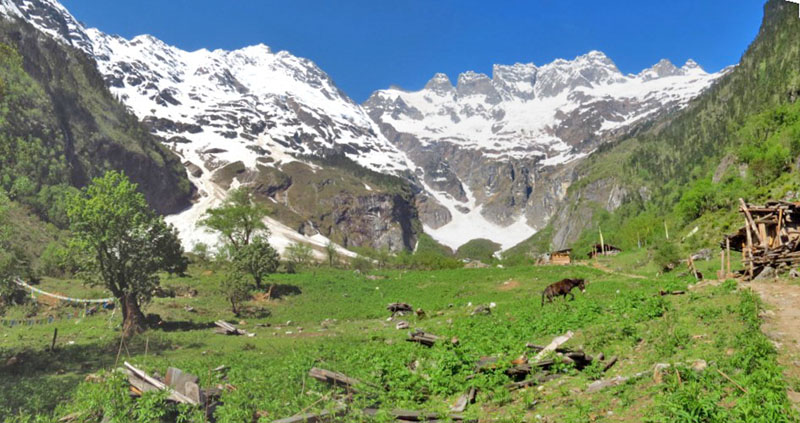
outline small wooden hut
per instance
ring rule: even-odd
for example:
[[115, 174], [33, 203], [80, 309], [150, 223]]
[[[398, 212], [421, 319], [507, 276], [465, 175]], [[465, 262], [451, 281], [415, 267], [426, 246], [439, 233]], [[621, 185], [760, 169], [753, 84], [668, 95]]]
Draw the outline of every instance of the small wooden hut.
[[609, 244], [595, 244], [592, 248], [592, 250], [588, 253], [588, 257], [591, 259], [597, 256], [614, 256], [618, 254], [622, 251], [621, 249]]
[[572, 249], [562, 249], [564, 250], [554, 251], [549, 254], [550, 258], [549, 263], [555, 265], [567, 265], [571, 264], [571, 255]]
[[762, 206], [748, 205], [740, 198], [740, 210], [744, 216], [744, 225], [735, 233], [724, 238], [721, 246], [726, 249], [729, 244], [731, 250], [740, 251], [745, 267], [743, 272], [746, 279], [751, 279], [759, 275], [765, 268], [770, 267], [774, 269], [784, 268], [800, 264], [800, 202], [771, 201]]

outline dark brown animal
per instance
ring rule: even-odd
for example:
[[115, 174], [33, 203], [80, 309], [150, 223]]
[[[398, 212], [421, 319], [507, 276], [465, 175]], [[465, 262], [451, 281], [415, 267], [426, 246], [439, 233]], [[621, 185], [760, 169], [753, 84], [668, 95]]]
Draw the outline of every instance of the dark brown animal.
[[552, 302], [555, 297], [560, 296], [566, 297], [569, 294], [574, 301], [574, 293], [571, 292], [573, 288], [578, 287], [583, 292], [585, 292], [585, 279], [571, 279], [567, 278], [552, 284], [545, 288], [542, 293], [542, 306], [544, 306], [546, 297], [548, 302]]

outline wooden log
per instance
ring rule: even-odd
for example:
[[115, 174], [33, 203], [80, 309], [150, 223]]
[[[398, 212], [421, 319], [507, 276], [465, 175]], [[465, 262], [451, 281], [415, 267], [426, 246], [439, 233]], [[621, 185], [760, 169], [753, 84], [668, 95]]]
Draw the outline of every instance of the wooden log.
[[555, 338], [536, 355], [533, 360], [538, 361], [548, 353], [555, 350], [565, 343], [571, 339], [574, 334], [572, 331], [568, 331], [566, 334], [559, 336]]
[[[430, 422], [450, 420], [451, 421], [462, 421], [477, 422], [477, 420], [465, 420], [463, 415], [457, 413], [453, 413], [445, 415], [437, 413], [402, 409], [395, 409], [388, 411], [388, 414], [398, 421], [417, 422]], [[368, 407], [363, 410], [364, 414], [369, 417], [373, 417], [379, 414], [379, 409], [372, 407]]]
[[346, 407], [343, 405], [339, 405], [332, 410], [325, 410], [318, 413], [302, 413], [283, 419], [275, 420], [271, 423], [313, 423], [332, 422], [338, 420], [338, 418], [344, 415], [346, 411]]
[[435, 335], [417, 330], [417, 331], [410, 333], [407, 341], [411, 342], [415, 342], [428, 347], [432, 347], [441, 337]]
[[533, 378], [518, 382], [511, 383], [506, 385], [506, 388], [512, 391], [522, 389], [533, 386], [539, 385], [548, 381], [556, 379], [564, 375], [563, 373], [554, 373], [556, 374], [539, 375]]
[[[752, 216], [749, 209], [747, 205], [742, 198], [739, 198], [741, 209], [745, 215], [746, 221], [746, 225], [751, 228], [756, 235], [759, 236], [759, 243], [763, 244], [763, 240], [761, 239], [759, 234], [756, 225], [753, 220]], [[749, 244], [752, 245], [752, 243]]]
[[468, 405], [474, 403], [477, 391], [474, 387], [470, 387], [466, 393], [461, 395], [457, 400], [454, 405], [450, 407], [450, 411], [458, 413], [465, 411]]
[[358, 392], [356, 386], [362, 385], [362, 381], [347, 376], [341, 373], [313, 367], [309, 372], [309, 376], [322, 382], [335, 386], [342, 387], [349, 391]]
[[618, 360], [618, 357], [616, 356], [612, 356], [604, 365], [602, 370], [605, 372], [609, 370]]

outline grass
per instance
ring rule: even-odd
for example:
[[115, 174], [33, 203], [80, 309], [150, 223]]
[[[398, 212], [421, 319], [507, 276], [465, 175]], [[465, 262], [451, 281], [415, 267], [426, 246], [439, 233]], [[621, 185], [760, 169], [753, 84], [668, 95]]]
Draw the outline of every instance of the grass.
[[[229, 385], [215, 414], [220, 422], [253, 421], [255, 414], [267, 421], [333, 405], [330, 388], [306, 377], [312, 366], [338, 371], [384, 389], [370, 389], [355, 398], [356, 404], [380, 403], [386, 407], [444, 412], [470, 385], [479, 388], [477, 403], [466, 410], [466, 416], [501, 421], [547, 421], [570, 422], [601, 421], [691, 421], [788, 421], [791, 415], [772, 346], [758, 330], [756, 297], [730, 283], [708, 287], [680, 296], [653, 296], [661, 289], [686, 289], [690, 280], [673, 275], [641, 278], [633, 276], [650, 273], [639, 253], [627, 253], [603, 263], [620, 274], [582, 265], [415, 271], [376, 271], [367, 276], [344, 270], [317, 269], [294, 275], [278, 274], [271, 279], [280, 286], [278, 300], [249, 302], [253, 315], [234, 320], [216, 288], [224, 272], [194, 265], [188, 278], [166, 277], [164, 286], [176, 288], [191, 286], [198, 291], [197, 297], [155, 298], [146, 311], [159, 314], [167, 323], [129, 342], [120, 351], [119, 316], [104, 312], [86, 318], [23, 328], [3, 328], [0, 334], [0, 360], [17, 355], [23, 362], [15, 366], [0, 366], [0, 412], [9, 422], [49, 421], [78, 410], [82, 421], [98, 421], [103, 414], [125, 421], [171, 421], [180, 410], [163, 406], [164, 399], [154, 394], [135, 402], [126, 395], [126, 384], [111, 371], [124, 359], [162, 376], [171, 365], [199, 375], [202, 386]], [[588, 353], [620, 356], [620, 362], [603, 376], [596, 368], [580, 372], [565, 365], [559, 367], [567, 376], [538, 387], [511, 393], [503, 387], [510, 381], [503, 371], [513, 359], [526, 352], [526, 342], [544, 344], [568, 330], [576, 331], [567, 346], [584, 348]], [[415, 327], [459, 342], [443, 342], [430, 349], [404, 341], [408, 331], [397, 331], [384, 306], [398, 300], [426, 310], [426, 318], [402, 317]], [[648, 371], [661, 362], [674, 364], [682, 376], [680, 384], [670, 372], [659, 385], [648, 376], [592, 394], [582, 392], [594, 379]], [[565, 276], [589, 279], [586, 294], [577, 294], [575, 301], [540, 305], [542, 287]], [[238, 322], [256, 337], [228, 337], [211, 333], [209, 323], [220, 318]], [[100, 296], [96, 288], [86, 289], [72, 281], [44, 280], [43, 289]], [[498, 356], [498, 369], [473, 376], [475, 363], [483, 356]], [[697, 358], [709, 362], [709, 370], [696, 374], [687, 367]], [[55, 353], [47, 352], [53, 329], [58, 328], [60, 349]], [[496, 303], [490, 315], [470, 315], [475, 306]], [[711, 368], [719, 368], [749, 391], [746, 395]], [[231, 367], [226, 381], [210, 370], [220, 365]], [[203, 421], [199, 413], [184, 410], [185, 421]], [[84, 381], [87, 375], [99, 373], [101, 381]], [[370, 421], [351, 412], [349, 421]], [[194, 314], [183, 309], [187, 304], [195, 308]], [[158, 416], [167, 409], [171, 416]], [[39, 315], [51, 312], [42, 307]]]

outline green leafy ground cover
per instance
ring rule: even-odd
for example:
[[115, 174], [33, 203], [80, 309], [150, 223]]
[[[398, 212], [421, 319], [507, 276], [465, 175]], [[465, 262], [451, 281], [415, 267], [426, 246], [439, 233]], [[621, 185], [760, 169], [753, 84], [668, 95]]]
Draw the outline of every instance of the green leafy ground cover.
[[[148, 371], [164, 374], [171, 365], [199, 375], [202, 386], [229, 383], [215, 416], [222, 422], [231, 422], [266, 421], [333, 406], [332, 389], [306, 376], [313, 366], [342, 372], [374, 386], [355, 398], [354, 408], [379, 403], [385, 407], [444, 412], [470, 385], [479, 388], [477, 402], [466, 410], [466, 416], [501, 421], [587, 422], [591, 421], [710, 422], [735, 421], [794, 422], [773, 346], [759, 330], [757, 298], [731, 281], [677, 296], [654, 296], [660, 289], [686, 289], [690, 280], [673, 275], [657, 278], [646, 264], [647, 252], [631, 252], [599, 263], [607, 269], [626, 272], [629, 276], [584, 266], [463, 269], [432, 271], [374, 271], [369, 277], [346, 270], [314, 269], [301, 273], [273, 275], [278, 300], [260, 301], [258, 295], [246, 305], [250, 311], [242, 326], [256, 337], [229, 337], [212, 333], [210, 323], [219, 318], [235, 321], [218, 288], [224, 272], [211, 266], [192, 266], [188, 278], [167, 277], [163, 285], [179, 293], [190, 287], [199, 291], [196, 297], [155, 298], [145, 312], [160, 314], [165, 323], [120, 347], [119, 314], [104, 312], [78, 320], [60, 320], [53, 324], [0, 329], [0, 414], [8, 421], [51, 421], [75, 411], [81, 412], [78, 421], [97, 422], [105, 415], [116, 421], [175, 421], [202, 421], [201, 412], [165, 405], [163, 396], [151, 393], [136, 401], [128, 397], [125, 380], [109, 371], [127, 360]], [[512, 360], [525, 353], [526, 342], [544, 344], [569, 329], [577, 334], [566, 346], [583, 348], [591, 354], [619, 355], [621, 361], [604, 375], [595, 365], [581, 372], [562, 364], [559, 368], [566, 376], [513, 394], [503, 386], [511, 380], [503, 373]], [[404, 341], [408, 332], [396, 330], [384, 306], [399, 300], [425, 309], [427, 318], [405, 317], [413, 327], [459, 341], [456, 346], [446, 341], [429, 348]], [[583, 277], [590, 281], [585, 294], [577, 294], [575, 300], [539, 306], [542, 287], [564, 277]], [[657, 362], [674, 364], [657, 385], [649, 375], [593, 394], [583, 392], [594, 379], [650, 371]], [[100, 295], [72, 281], [48, 279], [41, 284], [42, 289], [76, 295]], [[499, 357], [497, 369], [472, 377], [477, 360], [485, 356]], [[475, 306], [496, 302], [491, 315], [470, 315]], [[697, 359], [707, 360], [708, 370], [698, 374], [688, 367]], [[59, 332], [59, 351], [46, 352], [55, 327]], [[210, 370], [220, 365], [231, 367], [226, 381]], [[351, 421], [371, 421], [354, 411], [345, 418]], [[722, 370], [747, 391], [740, 390], [714, 369]], [[40, 305], [37, 317], [57, 312]], [[1, 365], [13, 356], [22, 361], [15, 365]], [[701, 270], [710, 271], [715, 262], [701, 263]], [[27, 310], [11, 309], [9, 315], [18, 315]], [[99, 373], [100, 381], [85, 377]]]

